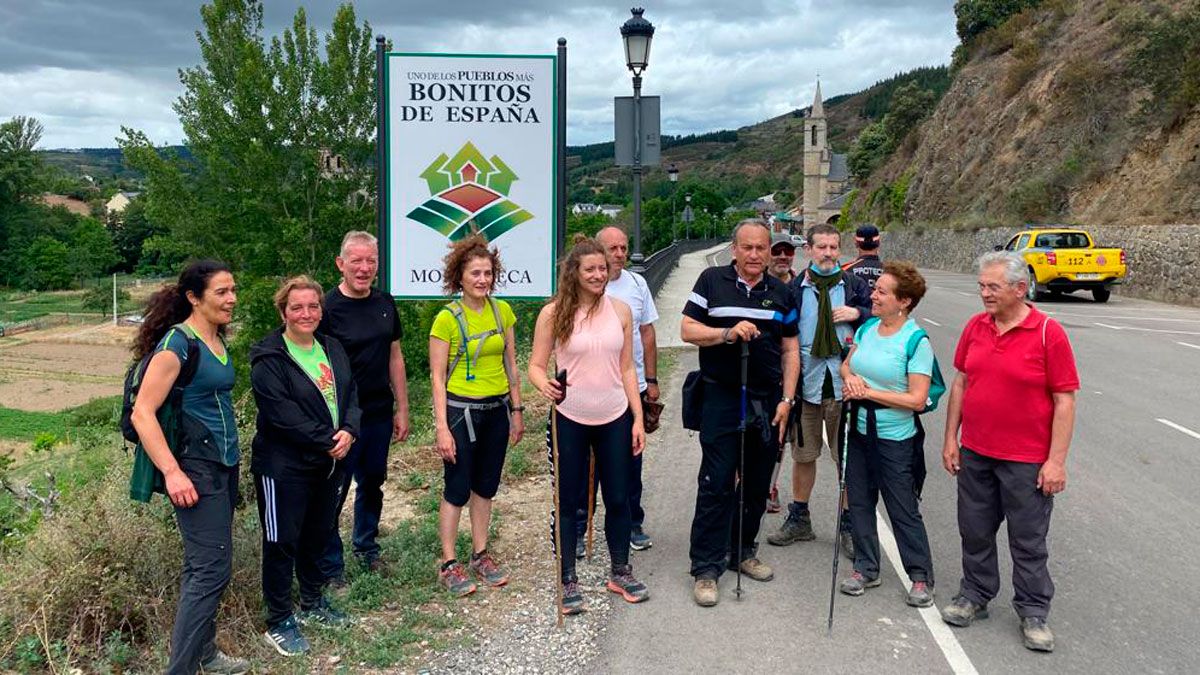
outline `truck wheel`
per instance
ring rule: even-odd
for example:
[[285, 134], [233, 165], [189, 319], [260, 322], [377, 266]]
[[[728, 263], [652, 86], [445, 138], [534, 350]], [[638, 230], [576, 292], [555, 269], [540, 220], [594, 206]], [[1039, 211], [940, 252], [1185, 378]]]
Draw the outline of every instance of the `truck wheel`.
[[1107, 288], [1094, 288], [1091, 292], [1096, 303], [1106, 303], [1109, 299], [1111, 295], [1111, 290]]
[[1031, 268], [1028, 273], [1026, 299], [1031, 302], [1035, 302], [1040, 299], [1042, 294], [1038, 290], [1036, 276]]

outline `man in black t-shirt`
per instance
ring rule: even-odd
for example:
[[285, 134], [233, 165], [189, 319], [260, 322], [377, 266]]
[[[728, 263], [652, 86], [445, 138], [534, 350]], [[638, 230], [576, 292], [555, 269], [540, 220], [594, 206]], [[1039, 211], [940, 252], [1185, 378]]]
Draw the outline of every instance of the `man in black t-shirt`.
[[[796, 308], [788, 286], [766, 273], [770, 249], [770, 230], [762, 220], [751, 219], [740, 222], [733, 232], [733, 265], [710, 268], [701, 273], [683, 310], [681, 338], [697, 346], [704, 389], [700, 436], [702, 455], [690, 549], [695, 602], [704, 607], [718, 602], [717, 578], [727, 569], [738, 569], [757, 581], [770, 581], [774, 571], [756, 558], [756, 540], [780, 443], [795, 396], [800, 371]], [[741, 392], [741, 344], [749, 344], [746, 404], [743, 427]], [[744, 512], [737, 514], [738, 490], [744, 490]], [[744, 444], [744, 470], [738, 482], [739, 454]]]
[[855, 235], [855, 240], [858, 256], [853, 260], [843, 265], [841, 269], [846, 272], [850, 272], [867, 283], [873, 291], [877, 279], [882, 273], [882, 264], [878, 254], [880, 243], [880, 232], [876, 226], [869, 224], [865, 224], [857, 228]]
[[[410, 431], [405, 366], [401, 349], [402, 328], [392, 295], [372, 287], [378, 271], [378, 245], [375, 237], [363, 231], [352, 231], [344, 237], [340, 255], [335, 259], [343, 280], [326, 294], [323, 318], [318, 331], [337, 339], [348, 354], [362, 412], [361, 432], [341, 466], [344, 476], [338, 499], [337, 512], [339, 520], [352, 477], [356, 485], [353, 531], [353, 551], [364, 566], [373, 571], [382, 569], [377, 541], [390, 441], [404, 441]], [[320, 565], [326, 577], [335, 586], [344, 583], [343, 542], [336, 526]]]

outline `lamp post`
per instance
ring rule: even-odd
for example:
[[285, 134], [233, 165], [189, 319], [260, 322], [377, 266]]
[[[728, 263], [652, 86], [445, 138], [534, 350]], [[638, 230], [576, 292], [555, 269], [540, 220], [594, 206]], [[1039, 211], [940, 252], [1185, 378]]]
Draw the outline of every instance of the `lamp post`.
[[644, 272], [644, 258], [641, 249], [641, 188], [642, 158], [641, 151], [643, 142], [641, 124], [641, 73], [647, 68], [652, 38], [655, 30], [653, 25], [643, 18], [644, 8], [633, 8], [631, 17], [620, 28], [625, 50], [627, 68], [632, 72], [634, 119], [633, 178], [633, 218], [634, 222], [633, 251], [630, 258], [632, 271], [640, 273]]
[[673, 242], [678, 240], [677, 216], [676, 205], [676, 186], [679, 176], [679, 172], [674, 163], [670, 163], [667, 173], [671, 184], [672, 208], [672, 238]]
[[685, 196], [685, 202], [684, 219], [686, 230], [686, 238], [690, 241], [690, 228], [693, 218], [693, 214], [691, 208], [691, 203], [692, 195], [688, 192]]

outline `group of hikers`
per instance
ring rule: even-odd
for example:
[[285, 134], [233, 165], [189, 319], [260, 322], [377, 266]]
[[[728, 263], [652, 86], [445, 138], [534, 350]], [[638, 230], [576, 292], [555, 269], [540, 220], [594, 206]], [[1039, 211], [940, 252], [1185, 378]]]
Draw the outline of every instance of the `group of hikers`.
[[[875, 505], [882, 495], [911, 582], [907, 604], [923, 608], [934, 604], [933, 568], [918, 502], [925, 473], [920, 413], [936, 403], [936, 364], [928, 338], [911, 316], [927, 288], [913, 264], [878, 258], [879, 230], [867, 225], [856, 233], [861, 256], [842, 268], [837, 229], [819, 224], [806, 233], [804, 266], [793, 270], [796, 243], [755, 218], [734, 227], [731, 264], [704, 270], [683, 308], [681, 338], [699, 347], [700, 370], [688, 379], [681, 407], [686, 427], [697, 429], [702, 453], [689, 549], [696, 604], [717, 605], [719, 576], [730, 569], [765, 583], [775, 572], [757, 556], [757, 536], [764, 511], [781, 510], [773, 486], [787, 441], [792, 445], [792, 499], [781, 527], [767, 542], [781, 546], [814, 538], [808, 502], [824, 448], [834, 456], [842, 492], [839, 545], [855, 565], [839, 589], [854, 597], [881, 584]], [[262, 586], [266, 615], [265, 641], [286, 657], [310, 651], [302, 626], [346, 624], [351, 620], [330, 603], [328, 592], [346, 584], [339, 520], [352, 480], [355, 484], [351, 549], [365, 570], [386, 572], [378, 540], [389, 444], [409, 436], [409, 416], [401, 323], [393, 297], [375, 287], [380, 258], [375, 236], [357, 231], [345, 234], [336, 264], [342, 280], [328, 292], [306, 275], [286, 279], [273, 296], [282, 325], [250, 348], [250, 378], [258, 413], [250, 463], [262, 532]], [[1027, 648], [1049, 651], [1054, 641], [1046, 622], [1052, 593], [1045, 542], [1054, 495], [1063, 489], [1078, 378], [1069, 342], [1061, 326], [1023, 301], [1026, 279], [1021, 259], [1000, 251], [980, 258], [979, 287], [985, 310], [968, 321], [955, 354], [956, 377], [949, 388], [942, 464], [957, 480], [963, 575], [959, 591], [942, 611], [945, 622], [963, 627], [984, 616], [999, 587], [995, 534], [1007, 520], [1017, 613]], [[530, 384], [552, 405], [545, 438], [555, 481], [551, 542], [558, 565], [560, 613], [577, 614], [587, 608], [574, 564], [587, 553], [597, 489], [604, 505], [604, 531], [611, 568], [605, 588], [633, 604], [649, 599], [649, 589], [634, 575], [629, 551], [651, 548], [642, 505], [642, 453], [660, 415], [654, 299], [644, 277], [625, 268], [629, 239], [619, 227], [606, 227], [593, 238], [579, 236], [560, 263], [557, 291], [537, 315], [527, 373]], [[238, 296], [232, 271], [223, 263], [199, 260], [150, 298], [134, 347], [135, 368], [142, 369], [129, 420], [175, 511], [184, 547], [181, 592], [171, 643], [169, 673], [243, 673], [249, 662], [222, 652], [215, 644], [217, 605], [232, 575], [232, 528], [241, 459], [231, 394], [236, 376], [224, 340]], [[438, 582], [455, 597], [510, 579], [487, 547], [491, 513], [507, 451], [526, 434], [512, 307], [494, 295], [503, 269], [498, 250], [477, 234], [452, 243], [444, 260], [443, 287], [449, 301], [437, 314], [428, 333], [436, 451], [443, 463]], [[464, 506], [469, 509], [470, 559], [458, 560], [455, 542]], [[299, 607], [292, 602], [293, 577], [299, 586]]]

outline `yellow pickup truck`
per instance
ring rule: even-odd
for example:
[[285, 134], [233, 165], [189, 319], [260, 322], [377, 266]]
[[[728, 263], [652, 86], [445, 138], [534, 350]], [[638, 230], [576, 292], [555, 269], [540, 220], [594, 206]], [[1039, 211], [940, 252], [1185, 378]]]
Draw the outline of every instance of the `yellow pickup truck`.
[[1112, 285], [1122, 283], [1127, 271], [1125, 251], [1118, 248], [1098, 248], [1088, 232], [1075, 229], [1032, 229], [1017, 233], [1005, 245], [995, 246], [996, 250], [1014, 251], [1022, 256], [1028, 264], [1029, 282], [1027, 297], [1032, 301], [1039, 299], [1043, 293], [1059, 294], [1080, 290], [1090, 290], [1096, 302], [1103, 303], [1109, 300]]

